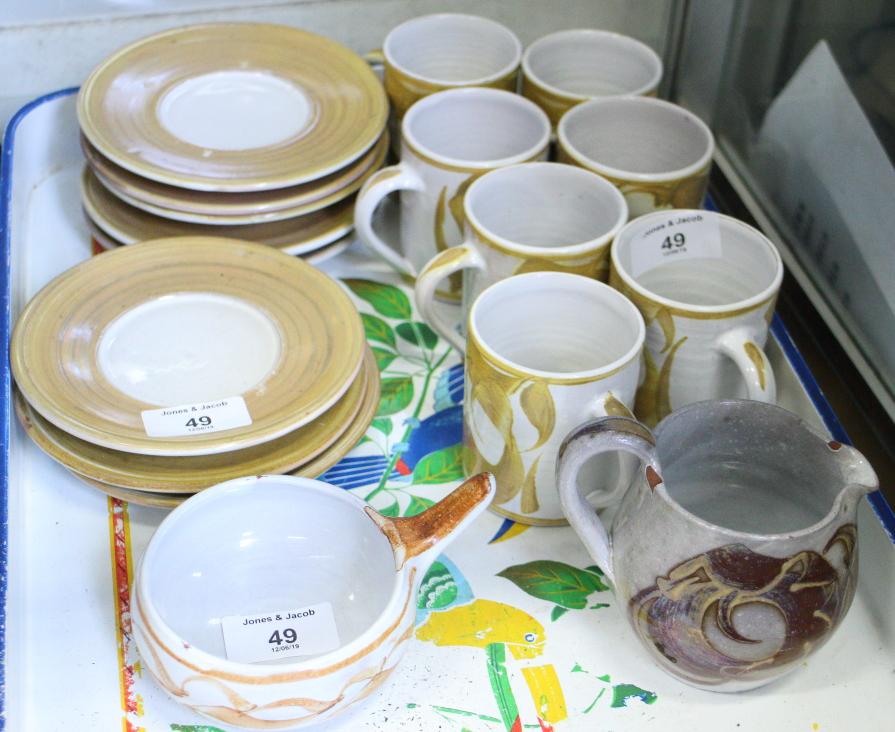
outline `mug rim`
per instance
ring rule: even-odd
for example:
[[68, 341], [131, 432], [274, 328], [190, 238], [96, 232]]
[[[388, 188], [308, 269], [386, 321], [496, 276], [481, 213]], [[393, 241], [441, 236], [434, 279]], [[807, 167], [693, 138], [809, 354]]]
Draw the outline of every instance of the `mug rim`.
[[[531, 82], [551, 94], [570, 100], [586, 101], [599, 98], [631, 95], [636, 96], [646, 95], [657, 89], [664, 71], [662, 60], [652, 47], [640, 40], [628, 35], [607, 30], [591, 28], [572, 28], [551, 33], [541, 37], [528, 46], [522, 56], [521, 67], [524, 75]], [[657, 64], [657, 70], [648, 82], [633, 90], [627, 90], [618, 94], [594, 96], [570, 92], [545, 81], [531, 68], [531, 56], [545, 46], [572, 36], [587, 36], [592, 38], [611, 39], [627, 44], [631, 48], [644, 52], [641, 57]]]
[[[389, 32], [383, 42], [382, 51], [387, 64], [400, 73], [410, 78], [424, 83], [451, 88], [460, 88], [485, 84], [498, 81], [520, 67], [523, 50], [521, 42], [514, 32], [499, 22], [480, 16], [462, 13], [435, 13], [409, 19], [395, 27]], [[462, 81], [445, 81], [422, 75], [409, 70], [401, 64], [395, 61], [390, 48], [396, 34], [407, 27], [418, 23], [431, 21], [440, 18], [460, 18], [468, 22], [474, 22], [482, 26], [487, 25], [499, 32], [506, 35], [512, 42], [515, 48], [512, 62], [496, 72], [488, 75]]]
[[[568, 258], [591, 253], [611, 243], [627, 223], [629, 213], [626, 199], [618, 188], [601, 176], [591, 170], [552, 162], [528, 162], [497, 168], [490, 171], [475, 180], [467, 190], [464, 196], [464, 214], [469, 225], [480, 237], [513, 254], [523, 254], [551, 258]], [[599, 236], [581, 243], [556, 247], [541, 247], [517, 243], [493, 232], [481, 222], [472, 210], [470, 201], [478, 187], [485, 185], [482, 181], [505, 175], [515, 175], [514, 171], [522, 169], [529, 171], [535, 169], [546, 170], [543, 166], [547, 166], [563, 175], [573, 176], [590, 181], [607, 193], [617, 204], [619, 215], [610, 229]]]
[[[489, 286], [475, 299], [468, 316], [468, 338], [473, 339], [488, 359], [507, 372], [526, 377], [534, 377], [554, 385], [572, 385], [600, 381], [622, 371], [641, 356], [645, 344], [646, 328], [642, 315], [633, 303], [619, 291], [597, 280], [580, 275], [562, 272], [540, 271], [516, 275], [498, 281]], [[633, 316], [637, 331], [633, 345], [619, 358], [598, 368], [575, 372], [549, 372], [526, 367], [508, 359], [495, 351], [483, 338], [476, 323], [476, 316], [484, 301], [487, 305], [486, 295], [493, 297], [493, 291], [508, 288], [520, 288], [526, 291], [528, 282], [534, 282], [534, 278], [554, 280], [593, 288], [593, 292], [602, 294], [600, 299], [613, 298]], [[554, 289], [567, 289], [558, 287]]]
[[781, 287], [784, 271], [782, 258], [777, 248], [770, 239], [757, 229], [738, 219], [718, 212], [696, 209], [673, 209], [674, 213], [678, 215], [693, 213], [713, 215], [723, 222], [739, 227], [751, 235], [753, 241], [759, 242], [771, 253], [775, 267], [774, 275], [770, 284], [758, 293], [746, 299], [723, 305], [700, 305], [687, 303], [662, 296], [651, 291], [641, 285], [620, 262], [619, 248], [636, 229], [648, 227], [653, 220], [658, 219], [664, 220], [671, 210], [662, 210], [649, 213], [632, 220], [625, 225], [615, 238], [609, 254], [612, 267], [624, 284], [644, 298], [670, 309], [672, 313], [686, 317], [691, 314], [711, 314], [728, 317], [732, 317], [752, 310], [774, 297]]
[[[715, 150], [715, 140], [710, 128], [700, 117], [682, 106], [663, 100], [651, 97], [626, 95], [591, 98], [571, 108], [562, 116], [557, 127], [557, 141], [559, 146], [578, 164], [607, 177], [617, 179], [623, 182], [667, 182], [690, 177], [700, 173], [711, 165]], [[575, 120], [576, 116], [586, 115], [590, 109], [604, 105], [642, 105], [651, 106], [679, 114], [694, 123], [699, 130], [705, 137], [708, 143], [705, 150], [695, 162], [676, 170], [659, 173], [640, 173], [616, 168], [590, 158], [582, 153], [569, 141], [567, 129]]]
[[[830, 442], [835, 442], [840, 446], [836, 450], [845, 448], [861, 459], [869, 471], [876, 477], [875, 472], [866, 457], [855, 448], [845, 443], [839, 443], [832, 436], [828, 438], [797, 414], [775, 404], [746, 399], [708, 399], [688, 404], [675, 410], [667, 415], [650, 431], [656, 444], [655, 449], [656, 463], [660, 469], [657, 473], [661, 481], [653, 490], [657, 490], [671, 508], [701, 526], [729, 537], [753, 541], [774, 540], [784, 538], [788, 540], [804, 538], [813, 534], [832, 523], [840, 513], [843, 502], [846, 500], [847, 488], [854, 485], [864, 485], [859, 483], [844, 484], [833, 501], [828, 512], [823, 517], [806, 527], [797, 530], [774, 533], [759, 533], [732, 529], [716, 524], [689, 511], [670, 495], [663, 474], [664, 470], [659, 462], [658, 445], [662, 429], [667, 427], [667, 423], [685, 417], [688, 413], [714, 407], [718, 407], [731, 409], [742, 406], [776, 413], [781, 416], [789, 415], [799, 421], [802, 427], [819, 440], [830, 446]], [[876, 487], [870, 490], [878, 490], [878, 477]]]
[[[401, 123], [402, 140], [413, 154], [425, 162], [454, 171], [461, 172], [487, 170], [520, 163], [531, 162], [542, 154], [549, 144], [552, 132], [550, 122], [545, 112], [532, 101], [512, 92], [486, 87], [465, 87], [446, 89], [423, 97], [415, 102], [407, 111]], [[431, 150], [422, 144], [412, 132], [411, 127], [416, 117], [430, 107], [446, 99], [465, 97], [485, 97], [509, 105], [513, 105], [529, 114], [543, 125], [542, 134], [536, 143], [520, 153], [502, 158], [472, 161], [449, 157]]]
[[[171, 646], [166, 649], [179, 662], [197, 662], [249, 678], [276, 676], [331, 666], [356, 654], [382, 633], [392, 617], [400, 621], [400, 613], [394, 609], [401, 605], [407, 572], [406, 565], [400, 569], [395, 565], [394, 584], [388, 600], [382, 611], [358, 637], [336, 649], [309, 659], [282, 662], [274, 665], [235, 661], [186, 643], [184, 638], [163, 619], [151, 595], [147, 567], [158, 547], [172, 527], [179, 524], [211, 502], [225, 499], [226, 494], [249, 492], [256, 485], [268, 483], [286, 483], [298, 488], [313, 490], [343, 501], [362, 512], [369, 504], [353, 494], [319, 480], [287, 475], [257, 475], [230, 480], [202, 490], [174, 509], [161, 523], [153, 534], [140, 560], [132, 590], [132, 601], [136, 606], [131, 612], [143, 615], [146, 628], [154, 637], [153, 645]], [[377, 531], [381, 531], [377, 524], [369, 519]], [[301, 683], [286, 680], [276, 683]]]

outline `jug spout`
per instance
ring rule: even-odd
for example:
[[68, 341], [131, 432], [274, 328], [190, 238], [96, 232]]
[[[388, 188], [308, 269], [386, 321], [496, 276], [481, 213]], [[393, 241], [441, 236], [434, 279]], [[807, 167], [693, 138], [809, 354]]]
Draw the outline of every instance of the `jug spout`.
[[396, 568], [400, 571], [407, 561], [424, 554], [435, 555], [429, 551], [437, 547], [439, 552], [458, 534], [487, 508], [496, 490], [494, 476], [489, 473], [481, 473], [467, 480], [446, 497], [423, 512], [414, 516], [393, 518], [381, 514], [368, 506], [364, 510], [380, 528], [391, 544], [396, 559]]
[[851, 499], [856, 503], [860, 497], [879, 489], [878, 479], [871, 465], [863, 455], [851, 446], [834, 440], [829, 442], [828, 446], [834, 451], [837, 461], [842, 471], [845, 485], [841, 493], [845, 500]]

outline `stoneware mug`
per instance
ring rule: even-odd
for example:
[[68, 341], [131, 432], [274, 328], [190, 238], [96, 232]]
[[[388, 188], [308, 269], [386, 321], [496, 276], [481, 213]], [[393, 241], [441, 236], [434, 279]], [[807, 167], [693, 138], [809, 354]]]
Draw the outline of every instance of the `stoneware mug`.
[[[296, 728], [332, 718], [373, 693], [393, 671], [413, 634], [418, 587], [428, 567], [449, 542], [484, 510], [495, 490], [492, 476], [479, 474], [422, 514], [405, 518], [383, 517], [355, 495], [320, 481], [288, 476], [258, 476], [233, 480], [202, 491], [173, 511], [157, 529], [141, 559], [131, 600], [136, 641], [145, 667], [174, 700], [217, 722], [255, 730]], [[304, 648], [309, 655], [288, 655]]]
[[618, 186], [627, 198], [631, 219], [656, 210], [675, 208], [699, 208], [703, 205], [714, 148], [714, 138], [708, 126], [698, 117], [680, 106], [661, 100], [647, 97], [630, 96], [626, 97], [605, 97], [581, 103], [568, 111], [560, 120], [557, 131], [559, 161], [591, 169]]
[[[619, 605], [650, 657], [670, 674], [691, 685], [711, 691], [741, 691], [760, 686], [798, 667], [825, 643], [841, 623], [853, 599], [857, 580], [857, 507], [861, 497], [877, 488], [877, 479], [867, 460], [853, 448], [820, 435], [795, 415], [773, 405], [745, 400], [699, 402], [674, 412], [659, 424], [654, 435], [637, 421], [617, 417], [592, 421], [571, 433], [560, 449], [557, 483], [562, 507], [590, 554], [612, 582]], [[621, 449], [643, 461], [618, 508], [609, 531], [581, 496], [576, 478], [580, 466], [595, 455]]]
[[764, 349], [783, 273], [782, 259], [773, 244], [756, 229], [736, 219], [710, 211], [678, 210], [651, 214], [631, 221], [616, 237], [611, 253], [610, 284], [631, 299], [642, 313], [647, 324], [645, 355], [645, 379], [639, 388], [634, 410], [636, 417], [651, 427], [672, 411], [692, 402], [708, 399], [745, 397], [774, 404], [776, 400], [776, 381]]
[[534, 272], [507, 278], [492, 285], [477, 298], [470, 311], [465, 366], [467, 396], [464, 400], [464, 466], [467, 476], [485, 469], [494, 474], [498, 491], [490, 507], [499, 514], [527, 524], [558, 525], [567, 523], [559, 504], [554, 481], [556, 452], [563, 438], [572, 428], [597, 415], [628, 415], [640, 373], [644, 331], [643, 319], [630, 301], [603, 283], [579, 275], [554, 272]]
[[647, 45], [629, 36], [598, 29], [573, 29], [553, 33], [540, 38], [528, 47], [522, 57], [523, 84], [522, 94], [536, 103], [548, 114], [555, 128], [564, 113], [581, 102], [597, 97], [627, 95], [655, 96], [663, 73], [662, 63], [657, 53]]
[[462, 243], [435, 256], [423, 269], [417, 279], [415, 291], [417, 304], [425, 319], [462, 353], [463, 337], [439, 316], [434, 301], [437, 286], [447, 276], [463, 271], [461, 323], [465, 324], [471, 304], [482, 291], [499, 279], [534, 271], [555, 271], [572, 273], [607, 281], [610, 243], [627, 221], [627, 206], [621, 193], [607, 181], [590, 171], [556, 163], [537, 162], [496, 169], [475, 180], [464, 196], [466, 235]]
[[[425, 97], [414, 104], [403, 119], [401, 162], [378, 172], [362, 188], [356, 201], [355, 224], [359, 237], [370, 250], [383, 258], [400, 272], [412, 278], [435, 255], [461, 242], [463, 227], [463, 195], [475, 179], [496, 168], [545, 158], [550, 140], [550, 124], [544, 112], [533, 103], [516, 94], [494, 89], [476, 87], [442, 91]], [[374, 213], [384, 197], [396, 190], [401, 192], [400, 214], [401, 252], [393, 248], [373, 229]], [[453, 299], [459, 299], [459, 286], [453, 289]], [[449, 290], [438, 294], [449, 295]]]
[[387, 36], [383, 44], [384, 80], [394, 117], [400, 121], [413, 103], [430, 94], [447, 89], [474, 86], [488, 87], [515, 92], [522, 51], [521, 43], [512, 31], [495, 21], [472, 15], [445, 13], [414, 18], [395, 27]]

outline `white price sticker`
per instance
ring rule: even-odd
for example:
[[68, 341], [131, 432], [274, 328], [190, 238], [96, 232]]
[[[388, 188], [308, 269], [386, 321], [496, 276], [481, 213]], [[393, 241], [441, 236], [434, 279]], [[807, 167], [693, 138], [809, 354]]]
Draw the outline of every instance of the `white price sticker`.
[[210, 402], [193, 404], [143, 411], [141, 414], [146, 434], [151, 437], [173, 437], [227, 430], [253, 424], [243, 397], [230, 397]]
[[340, 644], [331, 604], [326, 602], [294, 610], [243, 616], [225, 616], [221, 620], [227, 659], [239, 662], [251, 663], [295, 656], [302, 656], [323, 653], [338, 649]]
[[669, 210], [667, 219], [658, 221], [650, 225], [648, 229], [635, 236], [631, 244], [631, 274], [635, 278], [652, 269], [668, 262], [697, 258], [721, 258], [722, 249], [718, 219], [713, 212], [688, 212], [682, 215]]

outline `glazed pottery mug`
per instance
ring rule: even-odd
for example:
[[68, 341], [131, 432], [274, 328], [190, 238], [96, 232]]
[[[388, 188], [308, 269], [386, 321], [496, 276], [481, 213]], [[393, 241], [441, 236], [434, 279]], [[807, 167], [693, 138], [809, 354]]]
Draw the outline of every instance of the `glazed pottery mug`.
[[522, 51], [521, 42], [508, 28], [492, 20], [470, 15], [446, 13], [413, 18], [394, 28], [386, 37], [382, 51], [384, 62], [384, 80], [393, 115], [399, 122], [413, 103], [430, 94], [447, 89], [474, 86], [488, 87], [515, 92]]
[[256, 476], [228, 481], [198, 493], [172, 512], [158, 527], [140, 561], [131, 600], [135, 638], [145, 667], [173, 699], [213, 721], [250, 729], [284, 729], [308, 725], [331, 718], [373, 693], [387, 678], [400, 659], [413, 632], [418, 588], [428, 567], [449, 542], [483, 511], [494, 493], [493, 477], [479, 474], [420, 515], [394, 519], [378, 513], [353, 494], [320, 481], [288, 476]]
[[463, 460], [467, 476], [484, 469], [494, 474], [498, 490], [490, 507], [499, 514], [527, 524], [558, 525], [567, 523], [560, 507], [554, 481], [556, 452], [563, 438], [572, 428], [597, 415], [628, 415], [639, 377], [644, 334], [643, 320], [631, 302], [603, 283], [579, 275], [554, 272], [534, 272], [507, 278], [492, 285], [477, 298], [470, 311], [465, 362], [466, 385]]
[[764, 350], [783, 273], [782, 259], [773, 244], [756, 229], [736, 219], [715, 212], [691, 210], [652, 213], [629, 222], [616, 238], [611, 251], [610, 283], [633, 301], [648, 322], [645, 350], [645, 379], [638, 390], [634, 411], [637, 418], [652, 427], [672, 411], [696, 400], [744, 397], [773, 404], [776, 400], [776, 384], [773, 370]]
[[[857, 580], [857, 507], [861, 497], [877, 488], [877, 478], [866, 459], [852, 448], [820, 435], [794, 414], [773, 405], [745, 400], [699, 402], [674, 412], [660, 423], [653, 435], [637, 421], [623, 418], [598, 419], [575, 430], [561, 446], [557, 479], [560, 500], [572, 526], [613, 585], [619, 604], [650, 657], [669, 673], [688, 684], [712, 691], [741, 691], [760, 686], [802, 665], [836, 630], [852, 602]], [[618, 449], [637, 456], [643, 463], [621, 501], [608, 532], [591, 507], [581, 498], [576, 478], [580, 466], [595, 455]]]
[[[550, 124], [544, 112], [533, 103], [516, 94], [494, 89], [476, 87], [442, 91], [425, 97], [414, 104], [403, 119], [401, 163], [378, 171], [362, 188], [356, 201], [355, 224], [359, 238], [373, 251], [405, 275], [415, 278], [419, 270], [434, 256], [462, 240], [464, 193], [476, 178], [496, 168], [545, 158], [550, 140]], [[375, 232], [373, 224], [374, 213], [385, 195], [401, 190], [400, 228], [402, 252], [396, 251]], [[458, 288], [453, 288], [455, 300], [459, 298]]]
[[560, 120], [557, 131], [559, 161], [592, 169], [619, 187], [627, 198], [631, 219], [663, 208], [702, 208], [714, 149], [714, 138], [708, 126], [694, 114], [672, 103], [648, 97], [629, 96], [593, 99], [573, 107]]
[[462, 294], [464, 321], [474, 300], [484, 289], [500, 279], [532, 271], [556, 271], [573, 273], [606, 281], [608, 277], [609, 248], [613, 238], [626, 223], [628, 214], [624, 197], [613, 185], [590, 171], [556, 163], [537, 162], [496, 169], [477, 179], [466, 192], [463, 203], [467, 233], [463, 243], [438, 254], [423, 268], [416, 281], [416, 302], [425, 319], [459, 350], [463, 351], [463, 339], [454, 328], [439, 317], [434, 301], [436, 288], [441, 280], [457, 272], [463, 271]]
[[603, 30], [589, 29], [571, 29], [550, 34], [539, 39], [527, 48], [522, 58], [523, 83], [522, 94], [536, 103], [547, 113], [555, 128], [564, 113], [581, 102], [597, 97], [627, 95], [655, 96], [663, 73], [662, 63], [657, 53], [647, 45], [631, 37]]

